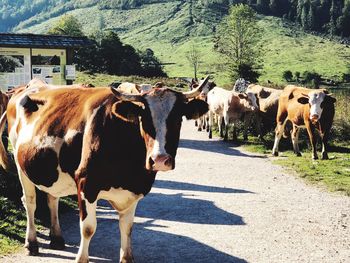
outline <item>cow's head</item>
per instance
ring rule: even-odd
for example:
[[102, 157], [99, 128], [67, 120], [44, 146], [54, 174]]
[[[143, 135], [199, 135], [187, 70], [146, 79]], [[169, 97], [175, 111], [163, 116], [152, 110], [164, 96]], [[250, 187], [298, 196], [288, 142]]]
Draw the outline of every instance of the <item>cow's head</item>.
[[248, 93], [238, 93], [238, 96], [240, 100], [240, 103], [243, 104], [247, 112], [248, 111], [254, 111], [258, 110], [257, 100], [255, 94], [251, 92], [246, 92]]
[[[199, 98], [203, 100], [206, 100], [208, 92], [213, 89], [216, 85], [215, 82], [208, 80], [210, 81], [206, 81], [206, 84], [203, 86], [201, 91], [199, 95]], [[192, 90], [196, 88], [204, 82], [204, 79], [201, 79], [198, 83], [192, 79], [191, 86], [191, 88]]]
[[323, 110], [327, 104], [332, 103], [332, 104], [336, 102], [335, 98], [331, 97], [331, 93], [330, 95], [327, 90], [321, 89], [323, 90], [320, 90], [312, 91], [307, 94], [302, 94], [302, 97], [298, 98], [298, 102], [302, 104], [309, 104], [310, 106], [310, 114], [309, 112], [310, 119], [312, 123], [316, 123], [321, 117]]
[[128, 121], [136, 121], [140, 120], [140, 126], [141, 134], [144, 138], [147, 151], [146, 162], [146, 169], [156, 171], [165, 171], [174, 169], [175, 165], [175, 158], [179, 140], [182, 116], [186, 116], [187, 119], [195, 119], [205, 114], [208, 110], [208, 105], [204, 101], [196, 99], [188, 100], [199, 95], [203, 86], [207, 83], [207, 79], [196, 89], [186, 93], [177, 92], [168, 88], [155, 88], [145, 94], [133, 95], [120, 93], [117, 89], [112, 89], [113, 93], [120, 101], [115, 104], [114, 108], [114, 112], [118, 117]]

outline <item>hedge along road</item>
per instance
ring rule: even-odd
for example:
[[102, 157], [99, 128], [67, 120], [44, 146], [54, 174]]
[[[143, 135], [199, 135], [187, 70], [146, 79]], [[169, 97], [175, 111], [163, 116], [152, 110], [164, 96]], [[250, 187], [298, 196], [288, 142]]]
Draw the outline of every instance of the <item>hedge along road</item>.
[[[159, 173], [151, 193], [140, 202], [137, 211], [132, 235], [133, 251], [136, 262], [198, 262], [202, 263], [225, 262], [350, 262], [350, 198], [326, 192], [315, 187], [307, 185], [302, 181], [289, 174], [280, 167], [272, 164], [265, 156], [251, 154], [217, 139], [209, 140], [204, 132], [197, 132], [193, 122], [184, 121], [183, 125], [175, 170], [167, 173]], [[119, 234], [117, 216], [105, 201], [100, 201], [98, 209], [98, 220], [97, 231], [90, 246], [90, 262], [117, 262], [119, 258]], [[78, 212], [72, 214], [64, 214], [60, 219], [67, 245], [66, 251], [57, 251], [48, 249], [48, 231], [39, 233], [41, 248], [40, 257], [27, 257], [20, 253], [0, 260], [0, 262], [65, 262], [73, 261], [78, 249], [80, 238]]]

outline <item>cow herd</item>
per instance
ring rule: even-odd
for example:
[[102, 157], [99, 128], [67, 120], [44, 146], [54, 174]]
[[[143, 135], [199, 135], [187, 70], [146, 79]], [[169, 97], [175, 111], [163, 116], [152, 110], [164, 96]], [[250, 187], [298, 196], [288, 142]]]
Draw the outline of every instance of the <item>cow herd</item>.
[[327, 90], [323, 89], [314, 90], [293, 85], [289, 85], [282, 89], [276, 89], [265, 87], [255, 84], [251, 84], [243, 79], [238, 79], [231, 91], [218, 87], [209, 81], [206, 87], [204, 87], [199, 98], [208, 102], [209, 112], [199, 121], [198, 131], [207, 130], [209, 138], [212, 138], [212, 128], [216, 120], [220, 136], [228, 141], [228, 134], [229, 126], [233, 125], [232, 139], [237, 141], [237, 135], [236, 130], [237, 122], [243, 119], [244, 123], [243, 138], [247, 141], [248, 133], [248, 129], [254, 115], [256, 129], [261, 140], [263, 140], [264, 133], [262, 127], [262, 122], [267, 126], [276, 126], [275, 131], [275, 139], [272, 154], [278, 157], [278, 146], [282, 136], [286, 136], [286, 125], [288, 121], [292, 124], [291, 136], [294, 152], [297, 156], [301, 156], [298, 144], [298, 141], [300, 128], [306, 128], [310, 141], [312, 149], [312, 159], [318, 159], [316, 148], [316, 130], [318, 130], [322, 144], [322, 159], [328, 159], [328, 140], [335, 112], [334, 104], [336, 100]]
[[[294, 150], [299, 156], [298, 140], [299, 128], [305, 126], [308, 131], [313, 148], [313, 159], [317, 158], [314, 133], [315, 128], [320, 131], [323, 145], [322, 158], [327, 159], [327, 141], [334, 114], [334, 98], [325, 90], [311, 90], [294, 86], [287, 86], [283, 91], [267, 88], [257, 85], [249, 85], [243, 80], [239, 80], [231, 92], [217, 86], [207, 77], [198, 83], [193, 83], [191, 91], [181, 92], [168, 88], [162, 82], [155, 85], [126, 83], [117, 84], [117, 87], [100, 87], [90, 88], [86, 85], [54, 86], [37, 79], [13, 90], [9, 102], [5, 101], [0, 123], [1, 134], [8, 123], [8, 135], [13, 148], [13, 154], [23, 191], [22, 201], [26, 209], [27, 219], [27, 230], [25, 240], [25, 246], [29, 255], [37, 255], [39, 251], [34, 216], [36, 208], [36, 197], [35, 186], [46, 193], [51, 217], [50, 237], [52, 249], [64, 249], [65, 245], [58, 218], [58, 202], [60, 197], [77, 194], [79, 203], [81, 243], [75, 262], [89, 262], [89, 243], [96, 230], [96, 206], [99, 199], [106, 199], [119, 214], [119, 224], [121, 239], [120, 262], [134, 262], [131, 245], [131, 232], [137, 203], [151, 190], [157, 171], [168, 171], [175, 168], [175, 158], [179, 141], [182, 118], [199, 120], [198, 129], [206, 129], [211, 139], [214, 120], [218, 123], [220, 134], [227, 140], [229, 124], [236, 124], [244, 115], [245, 125], [244, 137], [247, 137], [247, 129], [254, 114], [256, 120], [277, 120], [276, 136], [273, 154], [278, 155], [278, 143], [284, 132], [286, 121], [293, 123], [292, 137]], [[0, 141], [0, 163], [5, 169], [11, 165], [4, 145]], [[259, 135], [263, 136], [258, 122]]]

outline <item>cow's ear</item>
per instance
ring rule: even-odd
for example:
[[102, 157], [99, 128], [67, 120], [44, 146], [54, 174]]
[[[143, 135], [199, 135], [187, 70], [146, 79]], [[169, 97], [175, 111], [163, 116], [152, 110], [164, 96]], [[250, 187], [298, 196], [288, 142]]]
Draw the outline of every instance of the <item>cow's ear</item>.
[[335, 103], [336, 101], [336, 99], [335, 98], [328, 95], [325, 96], [325, 101], [331, 103]]
[[126, 101], [119, 101], [115, 103], [114, 103], [112, 107], [112, 112], [116, 117], [125, 121], [134, 123], [138, 123], [139, 118], [137, 118], [141, 115], [143, 110], [141, 106], [139, 106], [134, 103]]
[[297, 99], [298, 102], [302, 104], [308, 104], [309, 102], [309, 98], [307, 97], [301, 97]]
[[184, 110], [183, 115], [186, 116], [187, 119], [196, 119], [208, 112], [208, 105], [205, 101], [197, 99], [194, 99], [184, 105]]

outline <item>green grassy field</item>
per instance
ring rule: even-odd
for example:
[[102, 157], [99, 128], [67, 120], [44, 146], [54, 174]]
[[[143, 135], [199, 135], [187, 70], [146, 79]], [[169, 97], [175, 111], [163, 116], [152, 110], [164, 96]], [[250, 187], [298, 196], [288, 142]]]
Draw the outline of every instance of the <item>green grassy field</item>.
[[[101, 27], [105, 30], [112, 30], [118, 33], [123, 41], [141, 50], [151, 48], [165, 65], [165, 70], [170, 77], [193, 76], [193, 71], [185, 56], [193, 44], [201, 53], [201, 63], [198, 70], [200, 75], [212, 74], [219, 85], [231, 86], [232, 82], [222, 69], [225, 63], [223, 57], [213, 50], [213, 41], [212, 29], [216, 22], [210, 21], [210, 14], [204, 13], [191, 16], [190, 2], [182, 1], [170, 1], [160, 3], [148, 4], [141, 7], [126, 10], [110, 9], [100, 10], [95, 6], [77, 9], [67, 12], [78, 18], [83, 27], [84, 32], [88, 35], [96, 33]], [[262, 30], [263, 62], [262, 75], [259, 80], [260, 84], [269, 81], [279, 84], [286, 82], [282, 79], [282, 71], [289, 70], [294, 72], [314, 71], [328, 78], [339, 78], [342, 73], [349, 72], [350, 47], [321, 37], [306, 33], [291, 23], [275, 17], [265, 16], [259, 16], [259, 24]], [[60, 17], [56, 17], [45, 19], [38, 17], [19, 24], [13, 31], [18, 32], [26, 32], [45, 33]], [[33, 19], [37, 19], [37, 23], [30, 25]]]

